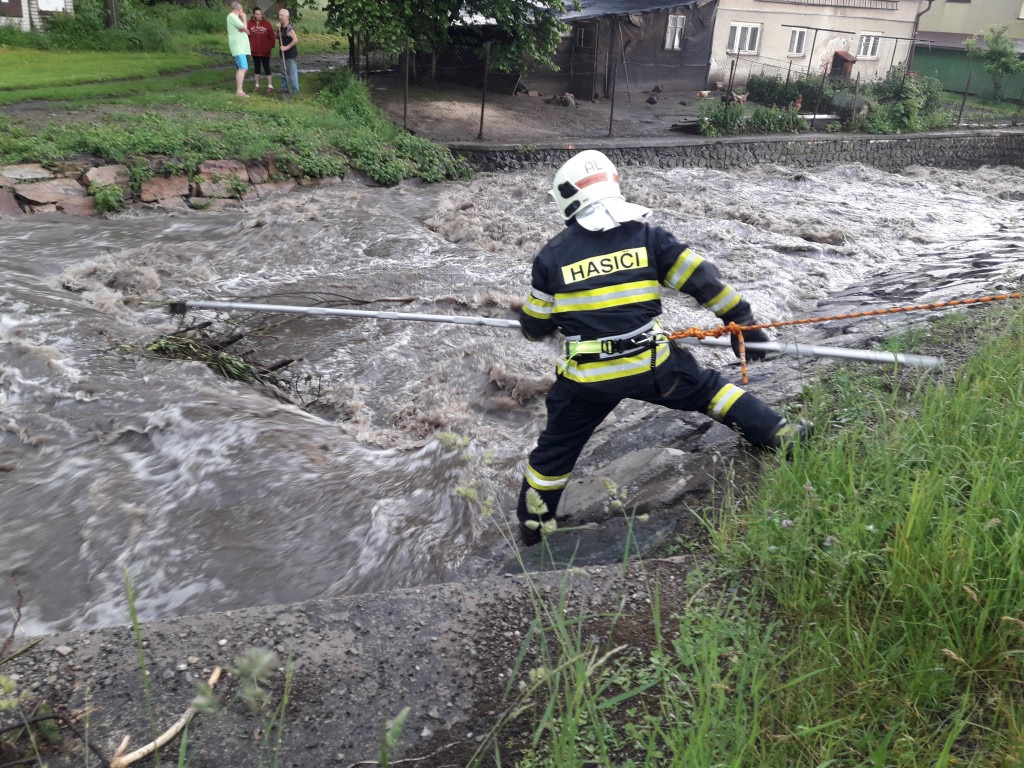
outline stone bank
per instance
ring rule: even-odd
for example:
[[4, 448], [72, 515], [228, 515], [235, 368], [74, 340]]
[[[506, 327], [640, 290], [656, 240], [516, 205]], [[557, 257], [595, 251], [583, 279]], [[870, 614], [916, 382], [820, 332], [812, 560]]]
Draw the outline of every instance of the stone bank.
[[814, 134], [709, 138], [705, 137], [663, 137], [644, 139], [594, 139], [557, 143], [521, 145], [500, 145], [488, 143], [449, 144], [450, 149], [464, 157], [479, 171], [510, 171], [536, 167], [557, 167], [578, 150], [599, 149], [621, 166], [681, 167], [726, 170], [761, 164], [776, 164], [797, 168], [854, 163], [859, 163], [897, 173], [913, 165], [955, 169], [969, 169], [989, 165], [1024, 166], [1024, 128], [1009, 128], [905, 135]]

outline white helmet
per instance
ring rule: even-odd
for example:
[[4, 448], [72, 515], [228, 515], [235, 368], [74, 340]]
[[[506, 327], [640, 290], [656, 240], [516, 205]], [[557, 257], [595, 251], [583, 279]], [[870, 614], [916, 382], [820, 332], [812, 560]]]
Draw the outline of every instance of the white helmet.
[[595, 150], [584, 150], [575, 155], [557, 170], [550, 193], [566, 221], [574, 219], [587, 230], [600, 231], [610, 229], [624, 222], [638, 220], [650, 213], [650, 209], [626, 202], [622, 196], [616, 166], [602, 153]]

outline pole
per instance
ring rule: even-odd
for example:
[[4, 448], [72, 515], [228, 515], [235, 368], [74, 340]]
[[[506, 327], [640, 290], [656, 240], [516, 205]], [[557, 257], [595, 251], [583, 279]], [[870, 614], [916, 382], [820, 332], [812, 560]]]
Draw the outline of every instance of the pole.
[[[609, 137], [613, 136], [617, 75], [617, 61], [613, 55], [611, 58], [611, 66], [612, 70], [611, 74], [610, 95], [610, 105], [608, 134]], [[614, 49], [618, 30], [617, 24], [611, 28], [612, 42], [611, 48]], [[618, 41], [621, 43], [621, 37]]]
[[489, 66], [490, 40], [485, 44], [485, 57], [483, 77], [483, 83], [481, 103], [480, 124], [477, 140], [482, 140], [484, 131], [484, 117], [486, 101], [487, 81], [487, 77]]
[[409, 93], [410, 46], [410, 38], [407, 36], [405, 47], [404, 68], [403, 112], [403, 128], [408, 130], [407, 120]]
[[826, 78], [828, 74], [827, 67], [823, 72], [814, 108], [814, 114], [812, 117], [810, 128], [812, 131], [815, 129], [817, 117], [819, 113]]
[[860, 74], [858, 71], [856, 81], [854, 99], [852, 106], [850, 131], [855, 133], [859, 115], [859, 98]]
[[1018, 102], [1018, 106], [1013, 119], [1012, 120], [1012, 125], [1017, 127], [1022, 106], [1024, 106], [1024, 88], [1022, 90], [1020, 98]]
[[964, 92], [958, 115], [957, 126], [961, 125], [962, 121], [962, 116], [969, 90], [973, 71], [973, 69], [969, 69], [966, 83], [964, 88]]
[[[863, 350], [784, 342], [744, 342], [745, 349], [800, 356], [841, 358], [861, 361], [903, 365], [928, 368], [941, 368], [943, 364], [942, 358], [930, 356], [879, 351]], [[726, 338], [710, 338], [699, 339], [689, 337], [675, 340], [675, 341], [692, 345], [720, 347], [731, 347], [731, 341]]]
[[627, 103], [631, 103], [631, 97], [628, 73], [628, 67], [626, 62], [625, 51], [631, 41], [623, 44], [620, 23], [616, 19], [616, 28], [623, 66], [626, 87]]
[[[168, 308], [171, 314], [184, 314], [191, 309], [232, 310], [333, 317], [351, 317], [388, 320], [415, 321], [510, 328], [520, 328], [519, 320], [473, 316], [444, 315], [299, 306], [217, 301], [189, 301], [170, 302]], [[822, 346], [785, 342], [746, 342], [747, 349], [802, 356], [829, 357], [930, 368], [942, 367], [942, 359], [929, 356]], [[687, 337], [675, 340], [681, 343], [717, 347], [731, 347], [731, 340], [724, 338], [703, 338]]]

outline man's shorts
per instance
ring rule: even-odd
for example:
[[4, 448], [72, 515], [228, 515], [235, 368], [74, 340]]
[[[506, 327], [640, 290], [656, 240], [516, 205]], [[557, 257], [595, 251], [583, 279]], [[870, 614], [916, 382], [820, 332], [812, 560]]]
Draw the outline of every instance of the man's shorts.
[[242, 54], [243, 55], [237, 55], [233, 57], [235, 62], [236, 70], [248, 70], [248, 61], [246, 55]]

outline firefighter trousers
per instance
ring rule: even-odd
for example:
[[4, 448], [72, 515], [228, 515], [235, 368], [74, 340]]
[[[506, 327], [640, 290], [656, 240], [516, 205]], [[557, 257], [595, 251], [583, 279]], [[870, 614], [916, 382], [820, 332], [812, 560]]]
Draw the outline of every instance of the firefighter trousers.
[[547, 422], [530, 457], [517, 504], [517, 517], [522, 522], [532, 517], [527, 510], [527, 492], [532, 486], [547, 506], [540, 520], [553, 518], [560, 499], [583, 448], [597, 427], [623, 399], [641, 400], [673, 409], [705, 413], [740, 433], [754, 446], [767, 446], [785, 421], [779, 414], [752, 395], [726, 381], [717, 371], [700, 367], [689, 352], [673, 345], [669, 358], [655, 369], [655, 374], [649, 372], [611, 380], [584, 384], [559, 376], [546, 398]]

